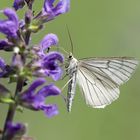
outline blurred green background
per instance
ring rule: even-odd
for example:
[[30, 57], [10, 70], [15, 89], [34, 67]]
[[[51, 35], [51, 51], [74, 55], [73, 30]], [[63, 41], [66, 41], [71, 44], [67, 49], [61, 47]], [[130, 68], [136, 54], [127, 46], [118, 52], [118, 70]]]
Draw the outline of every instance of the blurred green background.
[[[41, 33], [35, 34], [33, 36], [32, 43], [39, 43], [45, 34], [52, 32], [58, 35], [60, 42], [60, 46], [65, 48], [69, 52], [71, 49], [68, 34], [67, 36], [66, 24], [68, 24], [74, 44], [74, 54], [77, 58], [105, 56], [132, 56], [140, 59], [140, 0], [86, 0], [88, 1], [81, 0], [71, 0], [71, 9], [69, 13], [60, 16], [51, 22], [49, 22]], [[50, 98], [46, 101], [51, 103], [55, 102], [59, 105], [60, 113], [59, 115], [51, 119], [46, 118], [42, 112], [35, 112], [25, 109], [23, 113], [17, 113], [14, 121], [20, 121], [28, 123], [29, 129], [28, 131], [29, 135], [34, 136], [38, 140], [111, 140], [140, 140], [140, 71], [139, 67], [129, 82], [120, 87], [121, 91], [120, 98], [104, 109], [93, 109], [86, 106], [77, 86], [76, 94], [71, 113], [67, 113], [65, 104], [61, 97], [54, 98]], [[0, 105], [0, 127], [2, 127], [6, 113], [7, 105]], [[1, 0], [0, 5], [0, 9], [7, 7], [11, 7], [13, 0]], [[35, 10], [40, 11], [44, 0], [36, 0], [34, 7]], [[7, 52], [5, 56], [1, 51], [0, 55], [5, 57], [8, 62], [10, 59]], [[66, 80], [58, 83], [61, 88], [65, 84]], [[19, 11], [20, 16], [24, 14], [20, 11]], [[66, 95], [66, 89], [63, 93]], [[15, 87], [8, 87], [13, 89]]]

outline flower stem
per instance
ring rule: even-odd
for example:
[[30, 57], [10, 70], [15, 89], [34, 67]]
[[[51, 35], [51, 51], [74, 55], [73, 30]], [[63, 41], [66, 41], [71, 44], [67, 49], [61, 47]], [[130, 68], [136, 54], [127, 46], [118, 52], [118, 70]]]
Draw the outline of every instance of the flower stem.
[[[6, 119], [5, 121], [3, 133], [2, 140], [7, 140], [6, 131], [8, 128], [7, 129], [7, 124], [8, 122], [12, 122], [13, 121], [17, 106], [16, 102], [15, 104], [11, 103], [10, 105], [9, 103], [9, 107]], [[19, 77], [17, 81], [17, 84], [14, 97], [15, 98], [17, 94], [20, 94], [18, 93], [22, 91], [23, 83], [23, 79]]]
[[29, 44], [31, 32], [29, 31], [26, 32], [25, 41], [26, 45], [28, 45]]

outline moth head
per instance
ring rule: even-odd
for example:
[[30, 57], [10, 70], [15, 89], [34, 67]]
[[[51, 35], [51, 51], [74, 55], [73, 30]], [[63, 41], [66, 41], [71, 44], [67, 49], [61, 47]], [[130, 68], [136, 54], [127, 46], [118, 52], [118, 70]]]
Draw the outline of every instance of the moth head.
[[68, 57], [68, 59], [72, 59], [73, 57], [73, 53], [72, 55], [71, 51]]

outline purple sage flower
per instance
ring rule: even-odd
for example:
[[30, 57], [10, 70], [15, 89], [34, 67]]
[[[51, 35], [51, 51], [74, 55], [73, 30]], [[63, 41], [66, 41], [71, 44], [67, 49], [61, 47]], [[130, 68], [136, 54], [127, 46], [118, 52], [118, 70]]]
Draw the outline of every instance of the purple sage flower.
[[58, 39], [57, 35], [56, 35], [52, 33], [51, 33], [47, 35], [43, 38], [43, 39], [40, 44], [43, 50], [45, 50], [52, 46], [56, 46], [57, 45], [59, 40]]
[[8, 36], [9, 37], [17, 38], [15, 37], [17, 37], [18, 25], [18, 17], [16, 13], [13, 9], [7, 8], [3, 10], [2, 11], [5, 16], [7, 16], [8, 19], [2, 20], [0, 20], [0, 32]]
[[17, 124], [10, 122], [7, 123], [7, 128], [5, 136], [5, 138], [10, 140], [16, 137], [17, 136], [24, 135], [26, 131], [26, 126], [24, 124], [20, 123], [15, 123]]
[[14, 73], [14, 72], [13, 68], [5, 63], [4, 59], [0, 58], [0, 78], [6, 78], [10, 75]]
[[63, 71], [62, 73], [62, 70], [58, 64], [58, 61], [62, 63], [63, 63], [64, 59], [62, 55], [60, 53], [56, 52], [52, 52], [50, 53], [44, 57], [44, 59], [42, 64], [45, 69], [46, 69], [45, 73], [49, 76], [50, 76], [56, 81], [60, 79], [62, 75]]
[[63, 63], [64, 59], [63, 55], [57, 52], [51, 52], [49, 53], [42, 58], [41, 58], [38, 60], [33, 60], [35, 61], [31, 64], [33, 68], [37, 68], [36, 69], [33, 73], [33, 75], [38, 76], [36, 77], [40, 76], [38, 77], [43, 76], [48, 76], [52, 77], [52, 79], [56, 81], [60, 79], [63, 73], [62, 69], [60, 68], [59, 63]]
[[54, 4], [55, 0], [45, 0], [44, 3], [44, 5], [42, 11], [43, 16], [46, 16], [47, 17], [46, 22], [53, 19], [57, 16], [61, 14], [63, 14], [69, 11], [70, 7], [70, 0], [59, 0], [59, 1], [55, 6]]
[[25, 4], [25, 1], [23, 0], [14, 0], [13, 6], [15, 9], [16, 10], [23, 8]]
[[8, 41], [6, 40], [0, 40], [0, 50], [3, 50], [5, 46], [8, 46]]
[[1, 77], [5, 74], [6, 66], [5, 62], [1, 57], [0, 60], [0, 77]]
[[60, 90], [59, 88], [58, 88], [53, 84], [46, 85], [41, 88], [41, 89], [36, 92], [37, 88], [43, 85], [46, 81], [46, 80], [42, 78], [39, 78], [33, 82], [28, 89], [21, 94], [19, 98], [20, 102], [21, 105], [33, 110], [39, 111], [40, 110], [44, 111], [44, 112], [47, 117], [51, 117], [58, 114], [58, 109], [56, 105], [54, 104], [47, 104], [46, 106], [45, 102], [46, 98], [50, 96], [55, 96], [59, 95], [61, 91]]
[[11, 51], [13, 50], [13, 44], [6, 39], [2, 40], [0, 40], [0, 50]]
[[38, 50], [38, 54], [40, 57], [44, 57], [46, 55], [45, 52], [45, 51], [53, 46], [57, 46], [58, 44], [58, 40], [59, 42], [57, 35], [56, 35], [52, 33], [48, 34], [47, 34], [40, 43], [39, 47], [40, 46], [39, 52]]

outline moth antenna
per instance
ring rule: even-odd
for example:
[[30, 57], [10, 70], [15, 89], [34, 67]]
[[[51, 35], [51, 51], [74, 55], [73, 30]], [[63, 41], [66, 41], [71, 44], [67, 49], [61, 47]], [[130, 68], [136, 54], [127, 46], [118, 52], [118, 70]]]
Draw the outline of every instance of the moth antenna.
[[62, 47], [58, 47], [58, 51], [60, 49], [61, 50], [68, 55], [70, 54], [63, 48]]
[[67, 24], [66, 25], [66, 26], [68, 34], [70, 40], [72, 51], [71, 51], [73, 55], [73, 51], [74, 47], [71, 35]]

